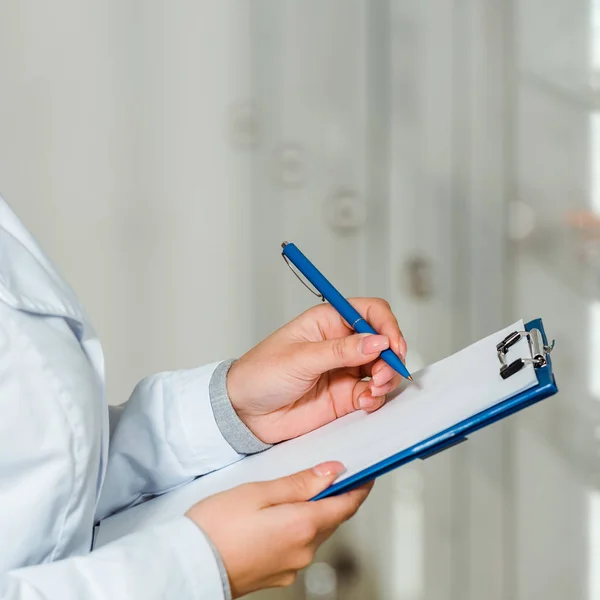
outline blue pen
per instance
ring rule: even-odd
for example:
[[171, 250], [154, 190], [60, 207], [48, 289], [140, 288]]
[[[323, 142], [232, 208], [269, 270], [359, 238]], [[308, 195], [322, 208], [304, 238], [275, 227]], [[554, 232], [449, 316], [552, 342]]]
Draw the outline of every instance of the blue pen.
[[[334, 287], [324, 276], [293, 243], [284, 242], [282, 245], [284, 258], [293, 264], [316, 289], [324, 299], [328, 301], [334, 308], [358, 334], [372, 334], [377, 335], [377, 333], [356, 310]], [[404, 377], [412, 382], [413, 378], [399, 357], [390, 349], [385, 349], [380, 356], [385, 362]]]

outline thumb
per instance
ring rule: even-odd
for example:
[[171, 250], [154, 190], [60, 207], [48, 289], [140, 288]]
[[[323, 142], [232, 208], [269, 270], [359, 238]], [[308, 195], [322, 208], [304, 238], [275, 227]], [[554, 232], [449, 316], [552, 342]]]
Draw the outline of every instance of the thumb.
[[367, 334], [355, 334], [344, 337], [318, 342], [308, 342], [303, 350], [305, 354], [304, 361], [315, 374], [322, 373], [338, 368], [359, 366], [367, 364], [377, 358], [381, 352], [391, 347], [388, 336]]
[[261, 488], [261, 495], [265, 506], [308, 501], [331, 485], [346, 469], [341, 462], [334, 461], [322, 463], [311, 469], [305, 470], [286, 477], [258, 484]]

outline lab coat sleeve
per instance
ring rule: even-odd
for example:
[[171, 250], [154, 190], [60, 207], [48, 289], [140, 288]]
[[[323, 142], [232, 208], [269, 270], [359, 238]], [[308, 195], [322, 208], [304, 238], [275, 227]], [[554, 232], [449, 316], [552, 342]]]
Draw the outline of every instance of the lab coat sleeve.
[[85, 556], [74, 557], [51, 563], [17, 569], [0, 575], [0, 600], [117, 600], [161, 600], [165, 598], [176, 598], [180, 600], [221, 600], [225, 597], [217, 563], [208, 540], [194, 523], [186, 517], [179, 518], [122, 538]]
[[[96, 516], [98, 520], [213, 471], [239, 460], [249, 451], [258, 451], [267, 447], [248, 431], [240, 433], [245, 428], [231, 407], [228, 398], [222, 398], [229, 363], [215, 363], [200, 368], [159, 374], [144, 379], [136, 387], [130, 399], [121, 407], [111, 409], [111, 432], [106, 475]], [[237, 448], [247, 452], [237, 451], [222, 432], [238, 442]], [[211, 388], [214, 397], [220, 399], [215, 410], [211, 401]]]

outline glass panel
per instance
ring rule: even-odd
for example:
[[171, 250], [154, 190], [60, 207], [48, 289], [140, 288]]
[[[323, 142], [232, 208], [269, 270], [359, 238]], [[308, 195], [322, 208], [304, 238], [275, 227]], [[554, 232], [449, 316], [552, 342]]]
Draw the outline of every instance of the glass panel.
[[595, 91], [588, 83], [594, 68], [596, 42], [588, 46], [593, 26], [589, 19], [594, 12], [583, 2], [521, 0], [518, 4], [518, 29], [521, 48], [518, 58], [520, 77], [517, 92], [517, 160], [518, 194], [516, 207], [521, 228], [525, 219], [531, 224], [520, 231], [513, 231], [515, 255], [515, 312], [532, 316], [543, 313], [548, 330], [559, 339], [559, 346], [563, 347], [555, 369], [563, 392], [556, 401], [524, 414], [522, 420], [533, 426], [564, 454], [586, 478], [597, 476], [593, 425], [600, 415], [597, 403], [592, 400], [588, 384], [592, 370], [587, 360], [575, 360], [578, 344], [589, 348], [595, 334], [589, 323], [594, 313], [591, 302], [599, 296], [599, 248], [593, 235], [593, 208], [600, 200], [599, 169], [599, 120], [593, 103], [587, 101]]
[[590, 490], [588, 498], [588, 515], [590, 523], [589, 534], [589, 573], [588, 584], [589, 600], [600, 600], [600, 492], [594, 490]]
[[[514, 417], [509, 423], [479, 435], [469, 448], [453, 450], [424, 465], [414, 465], [388, 477], [363, 512], [320, 557], [332, 566], [341, 547], [356, 549], [365, 569], [348, 593], [383, 599], [479, 600], [487, 584], [491, 598], [512, 600], [597, 598], [600, 576], [597, 571], [599, 513], [594, 489], [599, 488], [600, 354], [600, 9], [598, 0], [514, 0], [513, 4], [482, 0], [465, 3], [395, 1], [376, 3], [346, 2], [287, 2], [255, 3], [256, 100], [265, 118], [263, 144], [254, 171], [257, 222], [267, 210], [273, 219], [256, 245], [270, 273], [257, 273], [273, 290], [258, 319], [264, 332], [312, 302], [284, 268], [268, 261], [279, 230], [305, 244], [326, 273], [333, 272], [342, 290], [385, 295], [401, 318], [410, 345], [409, 366], [413, 369], [449, 354], [471, 338], [488, 332], [502, 320], [542, 316], [549, 334], [557, 339], [555, 369], [562, 394]], [[509, 247], [510, 273], [499, 269], [486, 270], [486, 253], [498, 256]], [[295, 597], [305, 597], [301, 582]], [[501, 299], [489, 289], [506, 291]]]
[[[520, 428], [516, 458], [521, 489], [516, 489], [517, 547], [521, 563], [530, 561], [528, 570], [517, 568], [519, 598], [599, 598], [598, 545], [599, 510], [596, 490], [600, 483], [598, 435], [600, 380], [598, 376], [600, 361], [600, 240], [597, 216], [600, 212], [600, 105], [597, 85], [600, 62], [600, 4], [595, 0], [521, 0], [517, 2], [518, 61], [516, 148], [517, 195], [513, 207], [519, 215], [519, 227], [512, 230], [515, 264], [515, 314], [542, 315], [549, 333], [557, 338], [555, 369], [561, 393], [554, 399], [520, 415], [515, 421]], [[535, 476], [544, 506], [525, 480]], [[557, 569], [554, 577], [548, 578], [544, 571]], [[537, 550], [527, 538], [536, 539]]]

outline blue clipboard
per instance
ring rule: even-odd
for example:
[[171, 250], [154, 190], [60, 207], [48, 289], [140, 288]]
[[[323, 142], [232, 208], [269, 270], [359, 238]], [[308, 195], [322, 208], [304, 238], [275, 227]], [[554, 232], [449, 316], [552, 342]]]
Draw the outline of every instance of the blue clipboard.
[[[467, 436], [476, 431], [494, 423], [557, 393], [558, 389], [553, 372], [551, 358], [549, 352], [545, 357], [545, 365], [535, 369], [538, 381], [538, 385], [473, 416], [366, 469], [331, 486], [312, 499], [317, 500], [347, 492], [388, 472], [417, 459], [424, 460], [456, 445], [467, 440]], [[548, 346], [548, 341], [541, 317], [529, 322], [524, 326], [526, 331], [537, 329], [541, 333], [544, 346]]]

